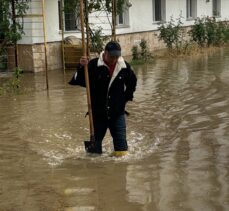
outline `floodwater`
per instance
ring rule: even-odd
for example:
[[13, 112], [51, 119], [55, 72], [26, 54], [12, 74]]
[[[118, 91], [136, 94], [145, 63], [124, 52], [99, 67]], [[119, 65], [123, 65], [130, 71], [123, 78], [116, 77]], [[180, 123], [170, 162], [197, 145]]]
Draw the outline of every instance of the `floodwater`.
[[35, 74], [24, 74], [23, 79], [27, 93], [13, 96], [0, 96], [0, 211], [139, 211], [229, 211], [229, 49], [220, 49], [213, 53], [179, 59], [159, 59], [152, 64], [135, 67], [138, 83], [134, 101], [128, 104], [127, 110], [131, 113], [127, 119], [128, 131], [128, 138], [130, 151], [129, 155], [123, 158], [113, 158], [108, 155], [112, 152], [112, 142], [108, 132], [103, 145], [105, 153], [101, 156], [88, 156], [84, 151], [83, 141], [89, 138], [88, 121], [84, 116], [87, 111], [85, 89], [66, 84], [74, 72], [68, 71], [65, 76], [59, 71], [49, 73], [50, 90], [48, 94], [45, 90], [45, 78], [43, 73]]

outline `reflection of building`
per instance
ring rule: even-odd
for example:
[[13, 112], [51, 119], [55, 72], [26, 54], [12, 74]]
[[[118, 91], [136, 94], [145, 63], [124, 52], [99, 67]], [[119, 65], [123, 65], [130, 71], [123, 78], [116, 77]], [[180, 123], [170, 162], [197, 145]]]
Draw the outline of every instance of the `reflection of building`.
[[[126, 56], [131, 55], [131, 49], [134, 45], [138, 45], [143, 37], [147, 42], [149, 49], [152, 50], [164, 47], [162, 43], [158, 41], [158, 34], [157, 30], [160, 23], [167, 21], [172, 17], [175, 19], [181, 15], [183, 17], [182, 21], [186, 27], [193, 24], [196, 17], [210, 16], [215, 16], [220, 20], [225, 20], [229, 18], [228, 12], [229, 8], [229, 2], [226, 0], [199, 1], [195, 0], [188, 0], [184, 1], [180, 0], [175, 0], [171, 1], [167, 0], [147, 0], [143, 1], [135, 0], [127, 0], [123, 11], [116, 19], [117, 30], [116, 28], [117, 37], [123, 47], [123, 55]], [[39, 53], [44, 51], [44, 39], [42, 36], [42, 24], [37, 21], [38, 17], [25, 18], [25, 34], [19, 44], [19, 64], [24, 70], [42, 71], [45, 64], [44, 61], [44, 54]], [[50, 0], [45, 2], [45, 10], [44, 12], [46, 19], [45, 23], [47, 31], [47, 37], [48, 69], [56, 69], [62, 67], [61, 45], [62, 36], [61, 29], [61, 7], [60, 0]], [[80, 38], [79, 11], [77, 8], [69, 13], [64, 13], [64, 36], [75, 36]], [[93, 29], [94, 28], [103, 27], [103, 34], [111, 35], [111, 28], [109, 23], [111, 22], [111, 14], [106, 15], [104, 12], [91, 13], [89, 20]], [[33, 14], [37, 14], [37, 5], [43, 0], [31, 0], [29, 13]]]
[[152, 202], [152, 195], [151, 184], [148, 182], [146, 182], [149, 175], [147, 177], [147, 172], [143, 171], [143, 170], [140, 166], [130, 165], [127, 168], [126, 185], [126, 189], [128, 192], [128, 201], [137, 203], [142, 205], [146, 205]]

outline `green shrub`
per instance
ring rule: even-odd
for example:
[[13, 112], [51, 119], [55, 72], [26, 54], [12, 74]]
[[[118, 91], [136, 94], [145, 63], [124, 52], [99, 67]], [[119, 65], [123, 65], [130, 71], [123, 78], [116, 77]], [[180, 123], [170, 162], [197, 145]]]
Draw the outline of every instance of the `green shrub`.
[[218, 23], [217, 23], [215, 18], [211, 18], [207, 17], [205, 20], [206, 37], [207, 42], [207, 46], [212, 46], [210, 45], [214, 46], [219, 44], [221, 40], [221, 33], [218, 27]]
[[203, 18], [197, 18], [194, 24], [189, 32], [190, 35], [192, 40], [202, 47], [207, 46], [219, 46], [228, 41], [228, 24], [225, 22], [217, 22], [215, 18], [205, 17]]
[[139, 58], [138, 46], [136, 45], [134, 45], [131, 50], [132, 52], [132, 60], [138, 60]]
[[14, 69], [13, 76], [11, 79], [3, 83], [1, 87], [0, 88], [0, 95], [7, 94], [17, 94], [21, 93], [22, 90], [20, 89], [22, 88], [21, 83], [21, 78], [20, 80], [23, 71], [19, 68], [18, 67]]
[[205, 45], [206, 41], [206, 36], [205, 23], [204, 19], [196, 18], [198, 19], [196, 19], [194, 24], [189, 32], [189, 34], [194, 42], [196, 42], [198, 45], [203, 47]]
[[7, 68], [7, 53], [5, 48], [1, 46], [0, 47], [0, 70], [6, 70]]
[[159, 38], [159, 40], [163, 40], [166, 45], [168, 49], [172, 50], [173, 49], [177, 49], [177, 50], [182, 47], [183, 39], [183, 30], [182, 26], [183, 24], [180, 16], [177, 22], [177, 24], [175, 24], [175, 21], [172, 16], [170, 20], [168, 23], [162, 24], [159, 28], [160, 33]]
[[137, 45], [134, 45], [131, 50], [132, 52], [132, 62], [130, 63], [135, 64], [141, 64], [146, 62], [150, 63], [152, 59], [152, 57], [148, 49], [147, 42], [146, 40], [142, 39], [140, 43], [139, 44], [140, 48], [140, 52], [139, 53], [139, 49]]

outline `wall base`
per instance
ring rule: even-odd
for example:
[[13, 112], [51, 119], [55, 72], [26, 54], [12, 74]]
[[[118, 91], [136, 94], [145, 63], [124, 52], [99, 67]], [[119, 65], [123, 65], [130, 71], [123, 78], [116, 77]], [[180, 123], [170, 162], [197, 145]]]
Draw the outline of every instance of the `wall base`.
[[[45, 71], [45, 49], [44, 44], [40, 44], [26, 45], [20, 44], [22, 45], [18, 45], [18, 66], [24, 70], [22, 71], [31, 72], [38, 72]], [[47, 64], [48, 70], [62, 69], [63, 68], [62, 59], [62, 53], [61, 42], [55, 42], [51, 43], [47, 43]]]

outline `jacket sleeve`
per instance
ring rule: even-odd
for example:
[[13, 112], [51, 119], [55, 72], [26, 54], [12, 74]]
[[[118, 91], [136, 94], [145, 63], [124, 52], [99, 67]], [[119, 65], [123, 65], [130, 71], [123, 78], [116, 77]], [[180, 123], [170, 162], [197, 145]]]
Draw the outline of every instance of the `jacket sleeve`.
[[70, 81], [69, 82], [70, 85], [78, 85], [84, 87], [86, 87], [84, 72], [84, 67], [79, 64], [77, 66], [77, 70]]
[[136, 89], [137, 81], [137, 80], [136, 76], [134, 72], [131, 68], [129, 64], [127, 62], [128, 75], [125, 82], [126, 87], [125, 94], [125, 98], [126, 102], [128, 101], [132, 101], [134, 96], [133, 95]]

